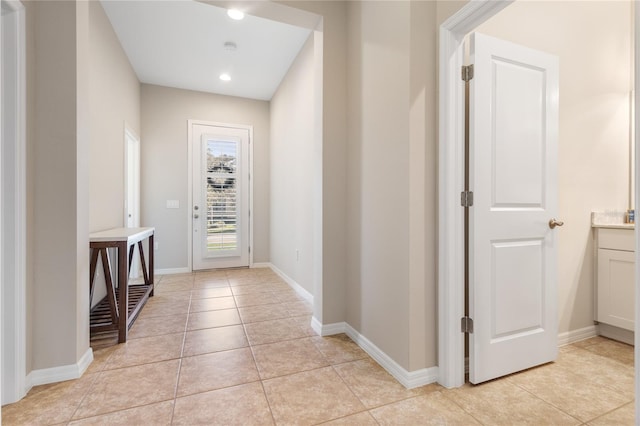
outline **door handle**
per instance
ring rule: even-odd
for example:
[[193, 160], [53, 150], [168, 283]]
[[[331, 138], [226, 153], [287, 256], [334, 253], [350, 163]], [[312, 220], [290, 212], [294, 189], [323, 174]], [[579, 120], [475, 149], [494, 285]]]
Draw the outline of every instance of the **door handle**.
[[198, 219], [199, 217], [199, 215], [198, 214], [194, 214], [193, 217], [194, 219]]
[[564, 224], [564, 222], [563, 221], [559, 221], [554, 218], [551, 218], [548, 223], [550, 229], [554, 229], [557, 226], [563, 226]]

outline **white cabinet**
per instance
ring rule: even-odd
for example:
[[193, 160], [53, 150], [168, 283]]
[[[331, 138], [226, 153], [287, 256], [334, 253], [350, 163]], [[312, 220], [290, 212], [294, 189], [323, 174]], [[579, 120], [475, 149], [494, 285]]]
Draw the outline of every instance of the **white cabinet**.
[[596, 228], [597, 254], [596, 315], [596, 319], [599, 323], [616, 327], [634, 332], [635, 268], [635, 235], [633, 227], [620, 229], [612, 228]]

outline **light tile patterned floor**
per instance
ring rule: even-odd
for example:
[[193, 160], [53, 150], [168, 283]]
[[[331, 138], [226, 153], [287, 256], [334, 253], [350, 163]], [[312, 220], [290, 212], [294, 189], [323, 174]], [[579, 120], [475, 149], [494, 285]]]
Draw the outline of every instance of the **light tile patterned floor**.
[[310, 328], [311, 307], [269, 269], [206, 272], [159, 277], [155, 296], [148, 302], [130, 332], [127, 344], [115, 345], [112, 339], [93, 340], [95, 361], [81, 379], [34, 388], [23, 401], [2, 408], [2, 424], [139, 425], [262, 425], [279, 424], [396, 425], [458, 424], [463, 425], [548, 425], [632, 425], [634, 413], [633, 348], [601, 337], [594, 338], [561, 348], [559, 361], [481, 385], [447, 390], [435, 384], [412, 390], [406, 390], [345, 335], [324, 338], [316, 336]]

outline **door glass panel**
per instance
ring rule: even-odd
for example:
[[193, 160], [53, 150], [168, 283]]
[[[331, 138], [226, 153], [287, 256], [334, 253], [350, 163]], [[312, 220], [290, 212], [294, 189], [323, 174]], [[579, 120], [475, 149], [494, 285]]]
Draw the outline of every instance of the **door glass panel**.
[[206, 150], [207, 171], [206, 200], [207, 209], [206, 224], [206, 252], [209, 256], [228, 255], [230, 251], [238, 251], [238, 181], [237, 176], [238, 144], [233, 141], [220, 141], [211, 139], [207, 141]]

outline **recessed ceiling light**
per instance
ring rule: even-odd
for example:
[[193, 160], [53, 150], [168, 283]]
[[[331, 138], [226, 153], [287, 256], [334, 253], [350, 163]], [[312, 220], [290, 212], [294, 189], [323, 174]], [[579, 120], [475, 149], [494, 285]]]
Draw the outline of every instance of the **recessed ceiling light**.
[[236, 9], [230, 9], [227, 11], [227, 15], [232, 19], [237, 20], [241, 20], [243, 19], [245, 15], [244, 12], [241, 11]]
[[224, 73], [219, 76], [220, 80], [225, 81], [229, 81], [231, 80], [231, 76], [229, 74], [225, 73]]

